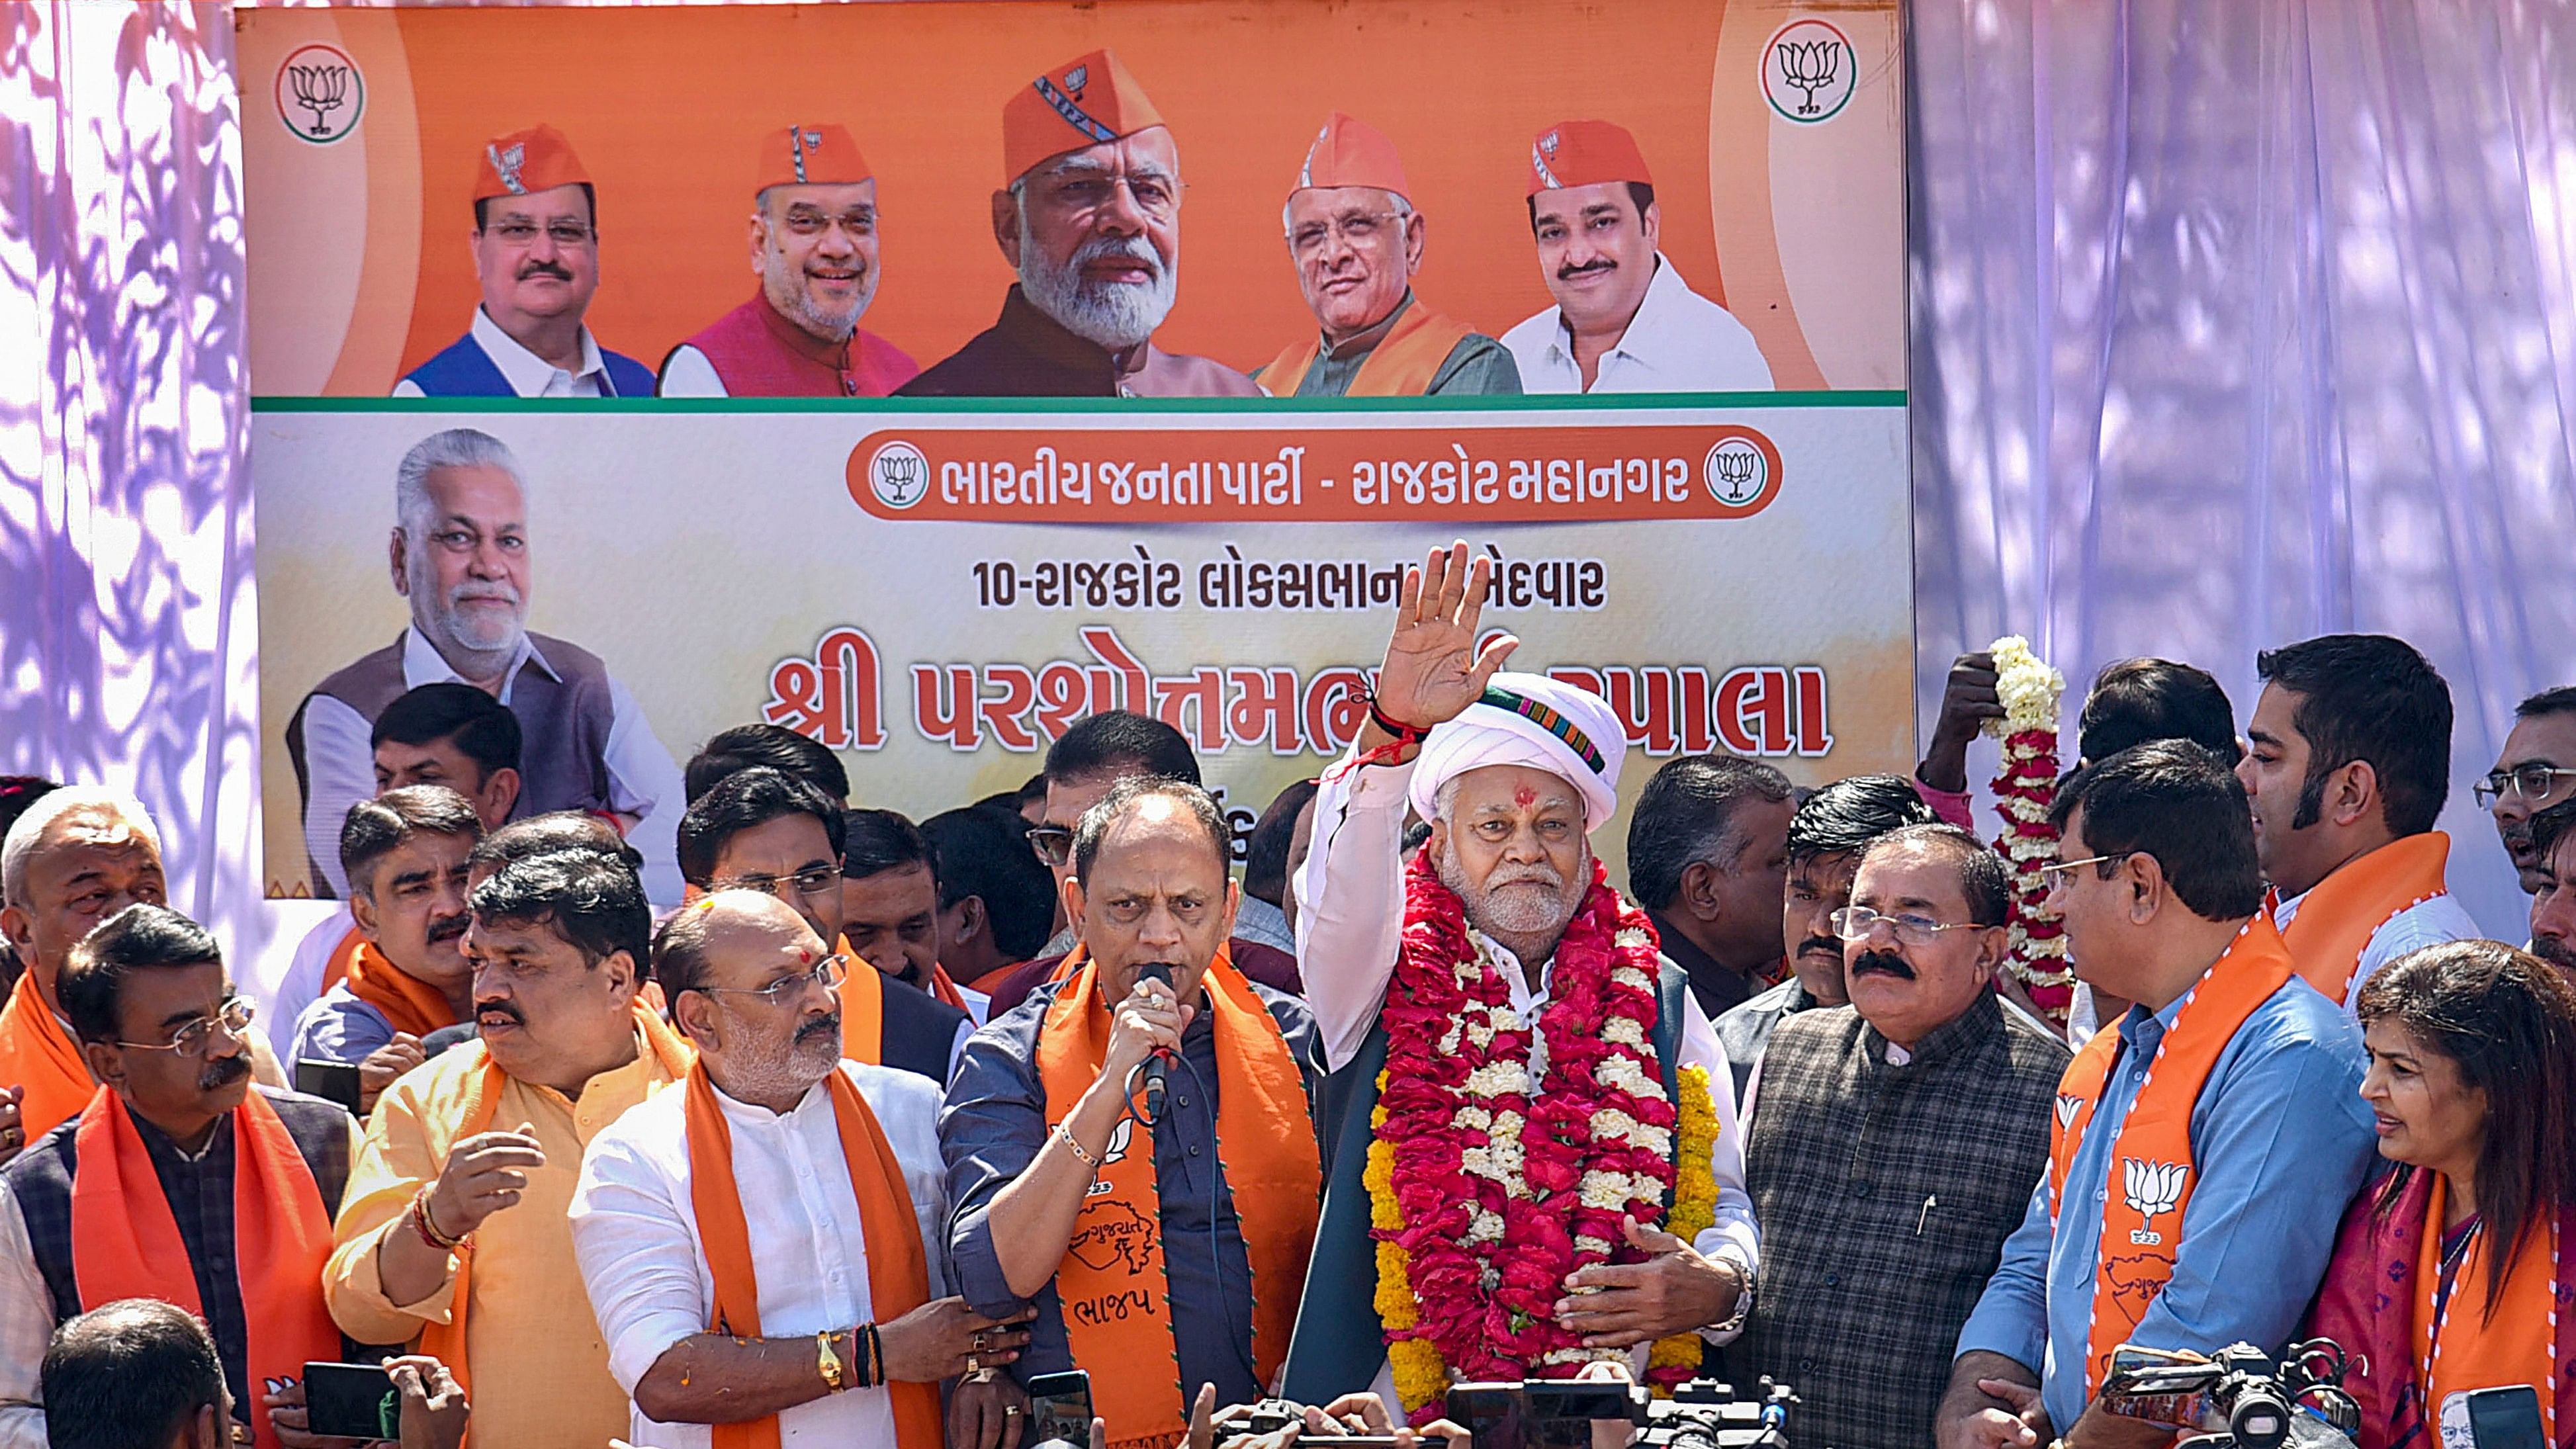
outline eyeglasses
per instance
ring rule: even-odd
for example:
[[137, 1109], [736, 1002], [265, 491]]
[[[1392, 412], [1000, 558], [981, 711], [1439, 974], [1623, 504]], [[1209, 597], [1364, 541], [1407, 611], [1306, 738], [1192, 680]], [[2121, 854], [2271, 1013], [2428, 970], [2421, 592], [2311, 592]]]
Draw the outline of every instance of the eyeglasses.
[[842, 877], [837, 867], [815, 866], [786, 877], [763, 874], [750, 874], [710, 882], [710, 890], [743, 889], [773, 896], [781, 895], [781, 885], [789, 886], [800, 896], [816, 897], [838, 889]]
[[1384, 211], [1347, 214], [1327, 222], [1314, 222], [1297, 227], [1288, 237], [1292, 253], [1301, 258], [1307, 257], [1324, 246], [1329, 237], [1338, 236], [1347, 246], [1360, 247], [1376, 242], [1385, 223], [1397, 223], [1397, 230], [1401, 230], [1402, 213]]
[[1027, 831], [1028, 841], [1037, 858], [1051, 869], [1063, 869], [1070, 860], [1075, 833], [1071, 828], [1041, 824]]
[[1909, 913], [1885, 914], [1863, 907], [1846, 907], [1832, 913], [1827, 920], [1838, 937], [1847, 942], [1860, 942], [1868, 939], [1880, 924], [1886, 924], [1900, 943], [1913, 946], [1928, 946], [1943, 932], [1964, 929], [1989, 929], [1973, 923], [1944, 924], [1928, 917]]
[[811, 971], [795, 973], [776, 980], [766, 987], [754, 989], [701, 986], [694, 989], [712, 996], [736, 995], [758, 998], [769, 1007], [782, 1007], [792, 1000], [809, 984], [818, 985], [828, 992], [836, 988], [846, 976], [850, 959], [847, 954], [836, 953], [826, 957]]
[[2539, 763], [2530, 763], [2508, 770], [2495, 770], [2473, 786], [2473, 794], [2480, 808], [2490, 808], [2500, 799], [2509, 796], [2536, 803], [2556, 792], [2558, 776], [2576, 775], [2576, 768], [2562, 768]]
[[204, 1057], [218, 1027], [238, 1041], [248, 1028], [256, 1013], [255, 1005], [241, 998], [233, 996], [221, 1004], [217, 1015], [198, 1019], [179, 1029], [167, 1043], [153, 1044], [118, 1041], [112, 1044], [127, 1050], [167, 1051], [190, 1057]]
[[2077, 860], [2050, 863], [2040, 866], [2038, 872], [2043, 882], [2052, 889], [2071, 877], [2067, 874], [2081, 867], [2122, 860], [2138, 852], [2132, 851], [2118, 851]]
[[542, 228], [530, 222], [512, 220], [500, 222], [489, 229], [505, 244], [515, 247], [530, 246], [541, 232], [560, 247], [585, 247], [595, 238], [595, 230], [587, 224], [565, 220], [551, 222]]

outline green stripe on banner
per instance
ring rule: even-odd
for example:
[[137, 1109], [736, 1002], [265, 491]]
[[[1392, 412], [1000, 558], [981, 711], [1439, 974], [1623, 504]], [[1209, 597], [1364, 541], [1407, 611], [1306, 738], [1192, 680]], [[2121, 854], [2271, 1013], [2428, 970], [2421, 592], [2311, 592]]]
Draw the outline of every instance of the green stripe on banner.
[[1346, 413], [1619, 411], [1666, 412], [1677, 410], [1754, 411], [1782, 408], [1904, 408], [1908, 399], [1905, 390], [1808, 391], [1474, 397], [1255, 399], [1217, 398], [654, 398], [578, 399], [253, 396], [254, 413], [494, 413], [789, 413], [1146, 414], [1228, 414], [1274, 418], [1304, 412]]

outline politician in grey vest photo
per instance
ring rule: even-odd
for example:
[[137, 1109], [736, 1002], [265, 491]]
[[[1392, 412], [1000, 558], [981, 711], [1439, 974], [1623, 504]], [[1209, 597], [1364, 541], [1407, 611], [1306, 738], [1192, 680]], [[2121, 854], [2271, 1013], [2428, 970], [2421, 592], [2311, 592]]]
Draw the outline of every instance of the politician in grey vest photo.
[[675, 825], [685, 805], [680, 771], [630, 695], [593, 652], [526, 628], [532, 577], [527, 474], [505, 443], [475, 429], [436, 432], [413, 447], [398, 465], [389, 561], [394, 591], [408, 601], [409, 623], [392, 642], [324, 678], [303, 700], [286, 727], [286, 744], [296, 772], [313, 893], [319, 898], [346, 894], [337, 859], [337, 838], [349, 806], [376, 793], [371, 732], [376, 715], [397, 697], [424, 684], [454, 681], [482, 688], [512, 710], [522, 730], [521, 788], [512, 819], [569, 808], [608, 816], [646, 859], [641, 875], [650, 899], [675, 904], [683, 894], [675, 859]]

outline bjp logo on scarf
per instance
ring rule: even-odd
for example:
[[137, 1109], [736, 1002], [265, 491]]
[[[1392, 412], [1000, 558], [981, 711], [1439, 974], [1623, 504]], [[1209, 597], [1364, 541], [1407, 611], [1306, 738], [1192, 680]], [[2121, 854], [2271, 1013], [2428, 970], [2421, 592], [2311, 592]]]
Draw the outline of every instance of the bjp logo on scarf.
[[2148, 1225], [2130, 1233], [2132, 1243], [2142, 1245], [2162, 1243], [2161, 1235], [2151, 1229], [2154, 1216], [2173, 1211], [2182, 1195], [2189, 1169], [2188, 1164], [2158, 1163], [2132, 1158], [2123, 1158], [2123, 1185], [2126, 1204], [2143, 1218]]

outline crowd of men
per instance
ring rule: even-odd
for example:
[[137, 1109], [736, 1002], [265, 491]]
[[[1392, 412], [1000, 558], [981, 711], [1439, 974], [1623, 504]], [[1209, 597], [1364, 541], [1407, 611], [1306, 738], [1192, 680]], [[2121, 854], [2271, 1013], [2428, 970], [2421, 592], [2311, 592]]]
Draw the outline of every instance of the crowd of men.
[[[1629, 811], [1624, 892], [1593, 846], [1616, 823], [1626, 741], [1607, 702], [1549, 677], [1505, 672], [1510, 636], [1478, 637], [1488, 565], [1459, 545], [1409, 571], [1363, 732], [1342, 761], [1273, 801], [1240, 850], [1182, 735], [1123, 712], [1076, 722], [1027, 786], [919, 821], [871, 807], [832, 750], [775, 725], [725, 730], [687, 761], [672, 844], [687, 903], [656, 918], [619, 813], [524, 807], [533, 738], [487, 685], [441, 678], [385, 694], [370, 721], [374, 791], [345, 805], [330, 854], [347, 903], [255, 1014], [214, 935], [170, 906], [154, 822], [115, 789], [1, 782], [0, 921], [12, 974], [0, 1042], [0, 1445], [347, 1445], [309, 1431], [305, 1364], [394, 1358], [412, 1442], [511, 1446], [1031, 1445], [1031, 1376], [1087, 1370], [1099, 1445], [1211, 1444], [1213, 1410], [1278, 1394], [1318, 1408], [1312, 1432], [1441, 1423], [1452, 1382], [1601, 1373], [1793, 1384], [1793, 1442], [1846, 1449], [2146, 1445], [2173, 1431], [2104, 1410], [2115, 1349], [2281, 1348], [2354, 1272], [2366, 1322], [2415, 1323], [2370, 1449], [2448, 1424], [2456, 1390], [2533, 1379], [2554, 1426], [2560, 1354], [2493, 1308], [2557, 1300], [2568, 1114], [2503, 1101], [2565, 1095], [2576, 1037], [2549, 1038], [2543, 1075], [2480, 1090], [2481, 1147], [2417, 1109], [2442, 1042], [2391, 1025], [2451, 976], [2533, 1020], [2575, 1019], [2576, 688], [2531, 697], [2478, 794], [2532, 897], [2528, 952], [2486, 942], [2444, 890], [2450, 689], [2402, 640], [2330, 635], [2264, 653], [2262, 693], [2241, 726], [2214, 678], [2169, 660], [2126, 660], [2096, 680], [2054, 805], [2050, 895], [2097, 1031], [2053, 1026], [2004, 970], [2014, 910], [2006, 863], [1966, 825], [1965, 742], [1999, 708], [1991, 659], [1960, 659], [1916, 778], [1867, 774], [1801, 790], [1762, 762], [1703, 755], [1665, 762]], [[2432, 1180], [2423, 1303], [2344, 1264]], [[2476, 1240], [2483, 1219], [2542, 1224], [2539, 1278], [2493, 1266], [2486, 1319], [2447, 1296]]]
[[875, 172], [844, 125], [781, 121], [762, 132], [746, 195], [752, 296], [675, 346], [656, 369], [599, 345], [583, 321], [600, 281], [604, 232], [597, 189], [564, 133], [544, 124], [491, 139], [478, 160], [471, 239], [482, 299], [466, 333], [401, 378], [395, 396], [1390, 396], [1770, 390], [1773, 375], [1748, 329], [1722, 306], [1693, 290], [1658, 248], [1662, 218], [1647, 160], [1629, 131], [1605, 120], [1564, 120], [1531, 138], [1525, 160], [1527, 215], [1540, 273], [1556, 304], [1492, 336], [1435, 311], [1412, 291], [1430, 235], [1393, 139], [1357, 118], [1332, 112], [1294, 169], [1283, 156], [1282, 241], [1315, 327], [1249, 375], [1210, 359], [1168, 352], [1152, 341], [1177, 302], [1184, 183], [1179, 141], [1134, 76], [1105, 48], [1055, 66], [1016, 91], [1001, 112], [1002, 177], [991, 197], [990, 235], [1017, 276], [994, 325], [930, 367], [861, 324], [880, 288], [880, 232], [905, 223], [901, 209], [880, 210]]

